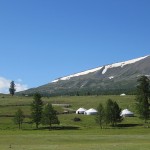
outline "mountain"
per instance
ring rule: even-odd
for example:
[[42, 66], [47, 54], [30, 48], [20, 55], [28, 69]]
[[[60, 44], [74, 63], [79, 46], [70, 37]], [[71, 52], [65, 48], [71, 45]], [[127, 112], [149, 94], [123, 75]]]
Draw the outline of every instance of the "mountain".
[[140, 76], [145, 75], [149, 77], [150, 77], [150, 56], [145, 56], [143, 57], [142, 57], [126, 61], [103, 66], [93, 69], [85, 71], [67, 76], [59, 78], [45, 85], [39, 87], [26, 90], [27, 91], [20, 92], [20, 94], [32, 94], [36, 92], [40, 92], [41, 94], [50, 95], [74, 95], [95, 94], [107, 94], [105, 93], [112, 94], [118, 94], [122, 92], [131, 92], [135, 91], [137, 84], [137, 78]]

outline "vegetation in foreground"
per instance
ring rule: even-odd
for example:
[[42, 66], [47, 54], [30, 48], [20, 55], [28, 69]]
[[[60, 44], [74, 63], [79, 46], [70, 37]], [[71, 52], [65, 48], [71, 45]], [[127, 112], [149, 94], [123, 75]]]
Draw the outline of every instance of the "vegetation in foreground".
[[4, 131], [4, 130], [0, 131], [0, 149], [8, 150], [11, 146], [11, 149], [16, 150], [54, 150], [52, 149], [59, 150], [77, 150], [75, 149], [84, 150], [96, 150], [100, 149], [105, 150], [111, 150], [109, 149], [116, 150], [149, 150], [150, 145], [149, 141], [150, 137], [150, 134], [147, 129], [143, 128], [139, 129], [135, 128], [133, 130], [133, 128], [128, 130], [126, 129], [111, 129], [99, 130], [95, 129], [81, 130], [58, 130], [48, 131], [44, 130], [44, 131], [37, 130], [25, 131], [26, 130], [20, 131], [7, 131], [9, 130]]
[[[39, 130], [36, 129], [36, 125], [31, 122], [31, 115], [36, 109], [31, 110], [31, 106], [34, 108], [38, 108], [34, 105], [33, 97], [21, 97], [5, 95], [0, 95], [0, 149], [9, 150], [7, 149], [22, 150], [54, 150], [77, 150], [98, 150], [96, 149], [107, 150], [111, 149], [114, 150], [149, 150], [150, 146], [150, 128], [148, 128], [147, 124], [149, 121], [149, 117], [144, 118], [142, 115], [145, 113], [147, 114], [147, 107], [144, 107], [145, 103], [149, 102], [149, 96], [144, 98], [145, 94], [145, 90], [138, 93], [142, 93], [137, 96], [126, 96], [122, 97], [118, 96], [79, 96], [69, 97], [71, 96], [53, 97], [49, 98], [43, 97], [41, 105], [49, 103], [53, 104], [53, 107], [49, 104], [45, 106], [43, 113], [46, 118], [42, 121], [44, 125], [38, 124]], [[120, 113], [120, 108], [122, 109], [128, 108], [130, 110], [135, 113], [135, 117], [124, 118], [122, 122], [117, 124], [115, 128], [112, 126], [106, 126], [101, 129], [102, 125], [106, 118], [100, 115], [96, 117], [94, 116], [78, 115], [73, 112], [80, 107], [83, 107], [87, 109], [92, 108], [97, 108], [98, 105], [100, 111], [105, 114], [108, 111], [101, 109], [109, 107], [108, 102], [114, 107], [117, 108]], [[55, 112], [59, 113], [58, 118], [60, 121], [60, 125], [51, 127], [51, 120], [47, 120], [52, 117], [50, 116], [49, 112]], [[21, 127], [22, 124], [22, 130], [18, 130], [17, 126], [15, 125], [13, 121]], [[106, 101], [111, 98], [114, 101]], [[140, 107], [136, 107], [143, 104], [142, 109]], [[115, 123], [113, 119], [111, 123], [112, 125]], [[56, 111], [52, 111], [54, 106]], [[142, 119], [146, 120], [146, 125], [144, 122]], [[55, 129], [50, 131], [49, 130], [50, 128]], [[40, 100], [41, 96], [36, 99]], [[100, 126], [96, 123], [98, 122]], [[49, 127], [46, 126], [49, 124]]]
[[[58, 116], [61, 125], [52, 127], [54, 130], [49, 131], [47, 125], [39, 125], [39, 129], [37, 131], [35, 124], [31, 124], [31, 120], [29, 117], [31, 113], [31, 104], [33, 101], [33, 97], [21, 97], [5, 95], [0, 95], [0, 149], [9, 150], [7, 149], [22, 150], [53, 150], [51, 149], [60, 150], [86, 150], [98, 150], [96, 149], [107, 150], [111, 149], [118, 150], [149, 150], [150, 145], [149, 141], [150, 137], [150, 130], [144, 125], [144, 121], [138, 118], [137, 115], [135, 105], [135, 96], [126, 96], [122, 97], [118, 96], [77, 96], [69, 97], [71, 96], [53, 97], [49, 98], [45, 97], [42, 98], [44, 104], [49, 103], [56, 104], [52, 106], [60, 113]], [[136, 117], [129, 118], [125, 118], [118, 126], [114, 128], [109, 126], [104, 129], [100, 129], [99, 125], [95, 121], [95, 116], [78, 115], [73, 112], [80, 107], [83, 107], [87, 109], [92, 108], [96, 108], [100, 103], [104, 105], [109, 98], [117, 102], [122, 109], [127, 108], [134, 112]], [[20, 107], [23, 111], [25, 116], [22, 126], [22, 130], [18, 130], [18, 126], [14, 124], [12, 120], [15, 113]], [[80, 121], [74, 121], [75, 116], [76, 117], [80, 118]], [[68, 111], [68, 114], [64, 114], [64, 111]]]

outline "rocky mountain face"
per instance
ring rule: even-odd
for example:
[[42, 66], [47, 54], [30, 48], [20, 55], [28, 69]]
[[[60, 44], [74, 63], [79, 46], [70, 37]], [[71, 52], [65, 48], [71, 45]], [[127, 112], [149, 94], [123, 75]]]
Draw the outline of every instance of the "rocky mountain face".
[[82, 72], [70, 75], [65, 77], [59, 78], [45, 85], [39, 87], [26, 90], [27, 91], [20, 92], [20, 94], [24, 93], [25, 94], [32, 94], [36, 92], [40, 92], [41, 94], [60, 95], [74, 95], [78, 94], [82, 95], [87, 94], [98, 94], [109, 93], [113, 94], [113, 92], [117, 93], [127, 91], [132, 91], [136, 89], [137, 84], [137, 80], [140, 76], [145, 75], [149, 77], [150, 77], [150, 56], [144, 56], [146, 57], [142, 57], [127, 61], [123, 62], [116, 63], [108, 65], [106, 65], [96, 68]]

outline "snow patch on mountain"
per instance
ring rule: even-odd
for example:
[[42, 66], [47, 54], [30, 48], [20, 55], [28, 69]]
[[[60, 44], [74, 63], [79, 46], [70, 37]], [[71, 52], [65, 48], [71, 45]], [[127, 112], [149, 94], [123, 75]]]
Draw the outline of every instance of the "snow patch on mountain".
[[[144, 59], [149, 56], [150, 55], [146, 56], [130, 60], [122, 62], [112, 64], [100, 67], [98, 67], [94, 69], [89, 70], [74, 74], [60, 78], [57, 79], [52, 81], [52, 83], [53, 83], [63, 80], [68, 80], [73, 77], [76, 77], [84, 75], [98, 71], [103, 68], [104, 68], [102, 72], [102, 74], [105, 74], [106, 73], [108, 69], [118, 67], [124, 67], [125, 65], [132, 64], [143, 59]], [[115, 78], [112, 76], [110, 77], [108, 78], [110, 79]]]
[[146, 75], [144, 76], [150, 77], [150, 75]]
[[64, 77], [57, 79], [52, 81], [52, 83], [57, 82], [60, 80], [69, 80], [70, 78], [84, 75], [94, 72], [95, 72], [101, 69], [103, 67], [99, 67], [89, 70], [78, 73], [74, 74]]
[[115, 76], [111, 76], [107, 78], [112, 79], [115, 78], [113, 77]]
[[103, 69], [102, 74], [105, 74], [106, 73], [108, 69], [118, 67], [124, 67], [125, 65], [132, 64], [136, 62], [146, 58], [147, 57], [149, 56], [145, 56], [143, 57], [142, 57], [130, 60], [123, 62], [116, 63], [109, 65], [105, 66], [104, 71]]

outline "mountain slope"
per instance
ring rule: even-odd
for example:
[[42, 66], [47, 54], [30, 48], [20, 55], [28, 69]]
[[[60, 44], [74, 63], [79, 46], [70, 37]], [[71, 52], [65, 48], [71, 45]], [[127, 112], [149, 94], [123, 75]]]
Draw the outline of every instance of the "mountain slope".
[[123, 62], [116, 63], [99, 67], [97, 68], [74, 74], [65, 77], [59, 78], [45, 85], [36, 88], [30, 89], [19, 93], [29, 94], [33, 93], [38, 92], [46, 94], [58, 95], [69, 94], [83, 93], [87, 92], [96, 94], [96, 93], [100, 94], [105, 91], [106, 92], [118, 91], [120, 92], [134, 90], [136, 87], [136, 82], [138, 77], [142, 75], [145, 75], [150, 76], [150, 56], [144, 56], [146, 57], [142, 57]]

